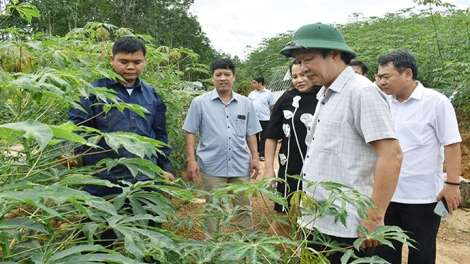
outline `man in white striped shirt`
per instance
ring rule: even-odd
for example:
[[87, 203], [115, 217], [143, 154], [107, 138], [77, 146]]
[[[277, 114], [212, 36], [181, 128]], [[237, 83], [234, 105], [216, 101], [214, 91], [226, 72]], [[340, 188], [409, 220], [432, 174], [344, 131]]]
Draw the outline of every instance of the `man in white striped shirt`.
[[[333, 181], [345, 185], [371, 197], [379, 209], [367, 208], [368, 219], [361, 219], [355, 206], [351, 203], [346, 205], [347, 216], [344, 225], [332, 215], [323, 215], [315, 219], [313, 215], [307, 215], [300, 221], [303, 226], [311, 229], [316, 228], [334, 241], [351, 246], [357, 238], [363, 236], [358, 230], [359, 225], [364, 225], [370, 233], [374, 228], [384, 225], [384, 215], [396, 186], [402, 159], [402, 152], [398, 143], [386, 97], [366, 78], [355, 73], [348, 65], [357, 55], [346, 43], [341, 32], [332, 26], [318, 23], [304, 26], [297, 30], [292, 41], [284, 46], [280, 53], [290, 57], [294, 56], [301, 65], [302, 72], [314, 83], [320, 83], [324, 85], [317, 95], [318, 101], [310, 134], [306, 139], [310, 141], [309, 147], [304, 163], [302, 176], [308, 180], [319, 182]], [[316, 201], [321, 204], [328, 200], [330, 193], [324, 189], [304, 184], [304, 191]], [[355, 252], [356, 256], [363, 257], [372, 255], [374, 247], [381, 243], [374, 240], [366, 240], [361, 246], [369, 250]], [[327, 257], [331, 263], [341, 263], [342, 252], [336, 252]], [[322, 252], [326, 246], [310, 244], [309, 247]], [[341, 203], [337, 199], [331, 206], [339, 210]]]

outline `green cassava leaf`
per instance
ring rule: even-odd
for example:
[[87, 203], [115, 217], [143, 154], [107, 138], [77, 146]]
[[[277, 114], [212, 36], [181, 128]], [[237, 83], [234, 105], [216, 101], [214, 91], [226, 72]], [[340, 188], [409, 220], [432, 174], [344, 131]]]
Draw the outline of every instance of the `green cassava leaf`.
[[29, 120], [24, 122], [10, 123], [0, 125], [0, 129], [3, 128], [9, 130], [14, 133], [18, 134], [22, 134], [23, 137], [27, 139], [34, 138], [40, 146], [40, 150], [43, 150], [48, 144], [51, 139], [52, 139], [53, 133], [49, 126], [39, 122], [33, 120]]
[[53, 60], [57, 66], [61, 67], [59, 68], [64, 68], [65, 64], [64, 60], [61, 56], [59, 51], [55, 51], [52, 55]]
[[26, 19], [30, 24], [33, 17], [35, 17], [36, 18], [41, 16], [36, 6], [33, 5], [28, 3], [22, 3], [18, 5], [15, 8], [22, 18]]
[[124, 165], [131, 171], [132, 175], [136, 176], [138, 172], [142, 173], [151, 178], [154, 178], [156, 174], [157, 175], [161, 175], [163, 174], [163, 170], [158, 166], [149, 160], [145, 159], [131, 158], [133, 159], [123, 159], [118, 163]]
[[69, 256], [84, 252], [91, 252], [96, 251], [99, 249], [104, 248], [100, 245], [79, 245], [72, 248], [56, 252], [54, 255], [49, 258], [47, 263], [54, 263], [59, 260]]
[[17, 217], [19, 218], [14, 218], [6, 220], [5, 221], [0, 223], [0, 230], [9, 229], [15, 229], [17, 228], [33, 230], [44, 233], [48, 233], [46, 229], [39, 223], [29, 218], [23, 218]]
[[69, 122], [58, 126], [49, 126], [52, 132], [54, 137], [68, 140], [73, 142], [77, 142], [82, 144], [86, 144], [87, 142], [84, 138], [78, 135], [74, 132], [76, 127], [73, 123]]
[[[144, 263], [121, 255], [117, 253], [112, 254], [106, 253], [90, 253], [92, 254], [87, 254], [73, 255], [62, 258], [52, 262], [46, 262], [49, 264], [59, 264], [82, 263], [110, 263], [117, 262], [115, 263], [138, 264], [144, 264]], [[86, 251], [88, 250], [83, 250]]]
[[43, 50], [42, 42], [38, 41], [33, 41], [35, 42], [26, 42], [26, 46], [27, 44], [28, 46], [37, 50]]

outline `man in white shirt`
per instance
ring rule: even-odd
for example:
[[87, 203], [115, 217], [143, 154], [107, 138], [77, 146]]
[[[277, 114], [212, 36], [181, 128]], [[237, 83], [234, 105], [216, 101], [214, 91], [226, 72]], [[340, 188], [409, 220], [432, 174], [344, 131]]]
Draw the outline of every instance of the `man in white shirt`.
[[264, 132], [266, 131], [269, 121], [270, 117], [270, 113], [275, 103], [274, 97], [270, 91], [264, 87], [264, 77], [258, 76], [253, 79], [253, 86], [254, 90], [249, 94], [248, 98], [252, 103], [256, 111], [262, 130], [261, 132], [257, 134], [258, 146], [259, 157], [260, 161], [264, 161], [265, 145], [265, 141]]
[[[390, 103], [392, 116], [404, 157], [396, 190], [386, 213], [385, 220], [386, 225], [399, 226], [407, 232], [410, 237], [416, 241], [415, 245], [417, 249], [409, 248], [408, 263], [419, 264], [435, 263], [436, 255], [436, 238], [440, 223], [440, 217], [432, 212], [438, 200], [445, 199], [447, 203], [450, 215], [458, 207], [461, 198], [459, 186], [460, 164], [461, 158], [460, 145], [461, 139], [454, 109], [447, 97], [431, 89], [425, 88], [420, 82], [416, 80], [418, 71], [414, 56], [406, 50], [397, 50], [381, 56], [378, 60], [378, 78], [383, 89], [391, 93]], [[376, 251], [377, 255], [392, 263], [401, 263], [402, 244], [393, 241], [395, 249], [385, 246], [378, 247]], [[443, 188], [443, 165], [444, 159], [448, 178]]]

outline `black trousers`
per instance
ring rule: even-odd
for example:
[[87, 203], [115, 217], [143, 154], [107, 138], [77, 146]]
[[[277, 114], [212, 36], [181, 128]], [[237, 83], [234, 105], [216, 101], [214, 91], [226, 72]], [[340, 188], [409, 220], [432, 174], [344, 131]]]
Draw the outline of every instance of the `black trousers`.
[[[409, 248], [408, 263], [417, 264], [434, 264], [436, 260], [436, 239], [439, 228], [441, 217], [433, 213], [436, 203], [424, 204], [406, 204], [391, 202], [388, 208], [385, 217], [385, 224], [388, 225], [398, 226], [407, 231], [407, 235], [416, 241], [413, 245], [418, 249]], [[400, 264], [402, 257], [402, 244], [398, 242], [393, 241], [394, 249], [387, 246], [380, 246], [376, 248], [375, 254], [393, 264]]]
[[[372, 257], [375, 249], [375, 247], [370, 247], [359, 251], [355, 249], [354, 250], [355, 255], [361, 258], [366, 257]], [[332, 240], [346, 246], [352, 246], [354, 242], [357, 238], [345, 238], [341, 237], [329, 236]], [[338, 251], [337, 252], [329, 255], [327, 257], [331, 264], [341, 264], [341, 259], [344, 254], [344, 252]], [[321, 251], [330, 249], [331, 248], [324, 246], [326, 245], [320, 245], [309, 243], [308, 242], [307, 246], [317, 251]], [[312, 241], [313, 239], [313, 235], [308, 236], [308, 241]], [[349, 263], [355, 260], [356, 259], [351, 258], [348, 262]]]
[[262, 128], [262, 130], [261, 132], [256, 134], [258, 142], [258, 150], [260, 158], [265, 156], [265, 140], [266, 140], [265, 136], [265, 132], [269, 123], [269, 121], [259, 121]]

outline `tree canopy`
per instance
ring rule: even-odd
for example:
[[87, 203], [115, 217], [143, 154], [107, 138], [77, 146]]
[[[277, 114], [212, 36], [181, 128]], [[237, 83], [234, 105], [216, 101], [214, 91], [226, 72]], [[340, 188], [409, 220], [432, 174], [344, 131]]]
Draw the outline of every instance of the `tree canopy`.
[[33, 18], [31, 23], [21, 20], [17, 13], [5, 23], [2, 28], [12, 27], [25, 29], [33, 33], [42, 32], [54, 36], [63, 36], [75, 28], [81, 28], [90, 22], [97, 22], [115, 25], [120, 28], [127, 28], [134, 32], [154, 37], [154, 43], [158, 46], [167, 46], [171, 48], [178, 48], [182, 47], [193, 50], [200, 57], [199, 61], [208, 64], [215, 58], [216, 52], [211, 46], [210, 41], [202, 30], [196, 16], [192, 15], [188, 10], [195, 0], [96, 0], [92, 1], [70, 0], [3, 0], [4, 4], [10, 2], [30, 3], [38, 8], [41, 17]]
[[[454, 89], [470, 89], [470, 31], [469, 27], [470, 21], [470, 13], [466, 10], [460, 10], [449, 4], [442, 4], [438, 1], [424, 1], [430, 8], [418, 11], [414, 8], [407, 8], [394, 13], [389, 13], [380, 17], [363, 17], [360, 13], [353, 14], [349, 23], [342, 25], [336, 25], [343, 33], [347, 43], [358, 55], [357, 59], [365, 62], [371, 70], [368, 76], [372, 81], [378, 57], [387, 52], [399, 49], [408, 49], [413, 53], [417, 60], [419, 71], [418, 78], [426, 87]], [[261, 41], [259, 47], [252, 49], [247, 58], [241, 66], [240, 72], [248, 72], [251, 76], [242, 76], [238, 75], [237, 82], [243, 83], [254, 76], [261, 75], [269, 82], [277, 69], [288, 65], [292, 61], [279, 54], [283, 45], [292, 39], [293, 30]], [[434, 11], [435, 5], [440, 5], [442, 11]], [[455, 100], [453, 104], [460, 104]], [[461, 93], [461, 97], [467, 93]]]

